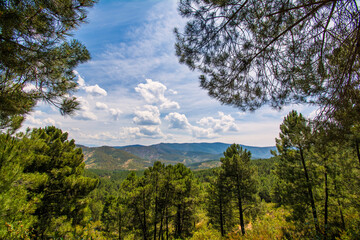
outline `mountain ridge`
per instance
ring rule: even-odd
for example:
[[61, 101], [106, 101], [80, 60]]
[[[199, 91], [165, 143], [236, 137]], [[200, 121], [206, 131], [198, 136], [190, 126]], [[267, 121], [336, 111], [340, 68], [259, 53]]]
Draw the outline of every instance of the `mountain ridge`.
[[[150, 166], [156, 161], [160, 161], [166, 164], [171, 164], [182, 163], [187, 166], [197, 168], [210, 168], [218, 165], [215, 163], [219, 161], [222, 156], [223, 158], [223, 153], [231, 144], [217, 142], [213, 143], [160, 143], [147, 146], [141, 145], [113, 146], [89, 147], [77, 145], [83, 149], [85, 163], [87, 168], [92, 168], [114, 170], [135, 170], [144, 169]], [[276, 150], [275, 146], [271, 147], [258, 147], [243, 145], [239, 145], [252, 153], [252, 159], [264, 159], [272, 157], [270, 150]]]

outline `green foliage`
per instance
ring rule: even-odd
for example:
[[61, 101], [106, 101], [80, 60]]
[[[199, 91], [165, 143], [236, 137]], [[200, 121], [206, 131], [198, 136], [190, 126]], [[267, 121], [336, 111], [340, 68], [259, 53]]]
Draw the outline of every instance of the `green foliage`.
[[86, 19], [86, 9], [93, 6], [95, 0], [78, 0], [74, 1], [68, 0], [42, 1], [20, 1], [10, 0], [0, 2], [0, 76], [1, 80], [0, 89], [0, 129], [9, 128], [13, 130], [19, 127], [24, 116], [31, 111], [37, 102], [41, 100], [51, 104], [60, 109], [61, 114], [70, 114], [77, 109], [79, 104], [71, 94], [76, 89], [77, 85], [73, 71], [78, 64], [87, 61], [90, 57], [89, 53], [81, 43], [75, 40], [66, 41], [70, 33], [80, 25]]
[[149, 160], [142, 159], [139, 157], [125, 151], [112, 147], [102, 147], [90, 148], [81, 146], [84, 154], [84, 158], [87, 168], [91, 169], [114, 170], [140, 170], [150, 166], [151, 165]]
[[28, 235], [29, 230], [35, 219], [31, 214], [35, 211], [34, 204], [39, 201], [35, 199], [28, 201], [29, 195], [26, 188], [26, 185], [30, 179], [28, 175], [23, 173], [23, 163], [29, 160], [29, 156], [22, 153], [22, 146], [19, 140], [6, 134], [1, 134], [0, 137], [0, 217], [0, 238], [16, 239], [16, 236], [20, 236], [24, 237]]
[[54, 127], [48, 127], [44, 129], [35, 129], [23, 138], [24, 145], [28, 148], [27, 151], [34, 153], [33, 157], [24, 165], [24, 173], [38, 174], [38, 177], [33, 179], [28, 189], [29, 192], [33, 198], [39, 198], [40, 202], [36, 205], [36, 209], [33, 215], [37, 217], [37, 221], [33, 228], [37, 236], [50, 236], [53, 234], [61, 236], [67, 232], [74, 226], [84, 224], [84, 218], [87, 213], [87, 204], [86, 196], [98, 185], [98, 180], [89, 178], [82, 176], [84, 165], [81, 149], [75, 147], [74, 140], [67, 140], [67, 134]]
[[222, 237], [226, 233], [231, 231], [234, 225], [234, 213], [232, 201], [231, 187], [231, 182], [227, 180], [223, 169], [217, 169], [214, 173], [215, 177], [211, 179], [210, 183], [207, 189], [207, 205], [206, 203], [207, 210], [207, 214], [209, 218], [209, 222], [212, 224], [215, 229], [219, 230]]
[[289, 1], [275, 0], [255, 1], [181, 0], [179, 4], [180, 14], [189, 20], [183, 32], [175, 30], [177, 39], [176, 50], [180, 62], [188, 65], [190, 69], [196, 69], [201, 71], [200, 82], [201, 86], [206, 89], [211, 96], [223, 103], [233, 105], [244, 110], [255, 110], [266, 104], [278, 109], [289, 103], [311, 103], [316, 104], [326, 109], [323, 113], [328, 117], [332, 117], [332, 113], [343, 110], [346, 105], [352, 111], [359, 108], [359, 56], [358, 45], [359, 41], [358, 10], [358, 3], [350, 0], [342, 1]]

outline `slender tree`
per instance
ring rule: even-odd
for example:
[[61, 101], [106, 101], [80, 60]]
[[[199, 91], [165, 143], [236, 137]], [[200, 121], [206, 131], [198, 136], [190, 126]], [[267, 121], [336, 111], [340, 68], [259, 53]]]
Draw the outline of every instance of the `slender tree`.
[[222, 236], [225, 236], [226, 232], [228, 232], [233, 226], [233, 211], [232, 202], [231, 185], [224, 173], [223, 169], [214, 170], [215, 177], [211, 180], [209, 185], [207, 189], [207, 214], [211, 223], [212, 223], [215, 228], [219, 229]]
[[251, 153], [245, 149], [244, 151], [238, 144], [232, 144], [224, 153], [224, 157], [220, 159], [221, 163], [222, 163], [221, 167], [223, 170], [225, 175], [229, 180], [233, 186], [232, 190], [233, 194], [236, 198], [237, 202], [237, 206], [239, 213], [239, 222], [241, 227], [241, 231], [244, 236], [245, 232], [244, 209], [244, 205], [255, 200], [253, 198], [257, 190], [256, 183], [254, 176], [255, 169], [250, 163]]
[[304, 217], [307, 202], [311, 207], [311, 211], [315, 228], [318, 236], [320, 236], [319, 220], [313, 188], [316, 176], [312, 176], [316, 170], [310, 169], [306, 157], [306, 151], [310, 150], [311, 128], [306, 119], [295, 111], [292, 111], [285, 117], [283, 122], [280, 126], [280, 138], [276, 140], [276, 145], [280, 158], [280, 159], [277, 169], [277, 175], [281, 180], [285, 189], [283, 192], [285, 199], [293, 208], [297, 210], [296, 212]]

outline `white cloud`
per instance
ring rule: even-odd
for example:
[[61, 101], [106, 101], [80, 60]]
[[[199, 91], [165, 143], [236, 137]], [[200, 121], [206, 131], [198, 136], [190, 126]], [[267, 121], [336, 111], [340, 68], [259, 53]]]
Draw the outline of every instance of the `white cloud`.
[[29, 114], [26, 118], [26, 119], [30, 124], [37, 125], [42, 125], [42, 121], [40, 119], [36, 119], [34, 116], [30, 115]]
[[76, 70], [73, 70], [73, 72], [77, 77], [77, 82], [79, 86], [80, 87], [84, 87], [85, 85], [85, 81]]
[[163, 84], [159, 82], [151, 80], [152, 79], [146, 79], [146, 83], [140, 83], [136, 88], [135, 86], [135, 91], [141, 94], [145, 101], [150, 104], [159, 104], [161, 109], [179, 109], [180, 105], [176, 102], [172, 101], [165, 97], [165, 92], [168, 88]]
[[169, 91], [170, 93], [175, 95], [179, 93], [178, 92], [172, 89], [169, 89]]
[[218, 112], [218, 114], [220, 118], [216, 119], [212, 117], [205, 117], [201, 119], [201, 120], [197, 122], [202, 126], [213, 129], [215, 131], [213, 132], [222, 133], [233, 131], [235, 132], [239, 131], [239, 127], [236, 125], [235, 120], [230, 114], [226, 115], [222, 112]]
[[170, 124], [170, 128], [177, 129], [189, 129], [191, 126], [189, 122], [188, 121], [187, 117], [183, 114], [182, 114], [175, 112], [171, 112], [173, 113], [169, 113], [165, 118], [165, 120], [169, 121]]
[[112, 133], [108, 132], [101, 132], [93, 135], [89, 135], [88, 138], [96, 140], [106, 141], [117, 140], [118, 137]]
[[187, 118], [184, 114], [176, 113], [178, 112], [172, 112], [174, 113], [169, 113], [165, 118], [165, 120], [169, 121], [170, 125], [170, 128], [175, 129], [186, 130], [191, 133], [194, 137], [201, 138], [211, 138], [215, 137], [215, 135], [213, 129], [209, 128], [203, 128], [190, 124]]
[[96, 105], [96, 109], [103, 110], [107, 110], [108, 108], [107, 104], [100, 102], [96, 102], [95, 107]]
[[160, 108], [163, 109], [180, 109], [180, 105], [177, 102], [168, 100], [168, 101], [165, 102], [160, 105]]
[[199, 138], [212, 138], [216, 137], [216, 136], [211, 128], [203, 128], [195, 126], [191, 126], [191, 131], [193, 136]]
[[137, 127], [125, 127], [121, 129], [121, 133], [120, 134], [124, 140], [125, 137], [126, 139], [131, 138], [139, 139], [140, 138], [160, 138], [164, 137], [164, 135], [159, 127], [160, 126], [141, 126]]
[[121, 112], [123, 111], [117, 108], [109, 108], [108, 105], [102, 102], [96, 102], [95, 104], [95, 108], [98, 110], [104, 110], [106, 111], [111, 115], [114, 120], [119, 120], [120, 117], [123, 112]]
[[162, 137], [163, 135], [159, 127], [160, 126], [144, 126], [140, 127], [140, 133], [144, 135], [144, 136], [153, 137]]
[[120, 109], [116, 108], [111, 108], [110, 107], [109, 112], [113, 118], [115, 120], [119, 120], [119, 118], [122, 113], [122, 111]]
[[155, 106], [149, 105], [147, 105], [143, 107], [146, 110], [138, 110], [134, 112], [135, 116], [133, 119], [134, 123], [138, 125], [160, 125], [161, 123], [160, 117], [160, 113], [159, 109]]
[[76, 115], [74, 117], [75, 119], [88, 121], [91, 120], [97, 120], [97, 116], [90, 110], [90, 105], [88, 101], [82, 97], [79, 97], [77, 98], [80, 103], [81, 110], [76, 111]]
[[50, 118], [46, 118], [45, 120], [44, 118], [44, 123], [49, 126], [59, 126], [62, 124], [60, 123], [55, 121], [54, 119]]
[[313, 120], [321, 114], [321, 110], [319, 109], [315, 109], [315, 110], [309, 113], [307, 117], [312, 120]]
[[97, 118], [95, 114], [91, 112], [82, 111], [80, 112], [75, 116], [74, 117], [75, 119], [87, 121], [94, 120], [94, 121], [98, 119]]
[[29, 83], [25, 85], [22, 90], [23, 90], [23, 91], [28, 93], [32, 91], [37, 90], [36, 86], [33, 84], [31, 83]]
[[73, 72], [77, 77], [77, 82], [79, 86], [79, 89], [85, 90], [85, 92], [91, 95], [96, 96], [107, 96], [107, 91], [102, 88], [97, 84], [93, 85], [89, 85], [89, 87], [85, 82], [85, 81], [78, 72], [74, 70]]
[[83, 89], [88, 93], [94, 96], [107, 96], [107, 92], [102, 88], [98, 86], [98, 84], [93, 85], [95, 86], [84, 86]]

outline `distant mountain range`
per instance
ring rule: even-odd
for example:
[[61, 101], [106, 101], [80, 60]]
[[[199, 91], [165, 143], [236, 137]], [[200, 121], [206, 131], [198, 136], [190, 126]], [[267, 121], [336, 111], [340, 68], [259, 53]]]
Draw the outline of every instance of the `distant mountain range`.
[[[106, 146], [100, 147], [90, 147], [80, 146], [83, 150], [85, 163], [87, 168], [92, 168], [116, 170], [119, 169], [134, 170], [143, 169], [152, 165], [153, 162], [158, 161], [168, 164], [182, 163], [192, 168], [197, 169], [209, 168], [218, 166], [219, 159], [223, 156], [223, 152], [231, 145], [224, 143], [162, 143], [149, 146], [135, 145], [119, 147], [110, 147]], [[264, 159], [272, 157], [270, 150], [275, 150], [275, 147], [256, 147], [241, 145], [241, 146], [251, 152], [253, 159], [263, 158]]]

